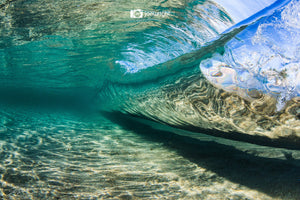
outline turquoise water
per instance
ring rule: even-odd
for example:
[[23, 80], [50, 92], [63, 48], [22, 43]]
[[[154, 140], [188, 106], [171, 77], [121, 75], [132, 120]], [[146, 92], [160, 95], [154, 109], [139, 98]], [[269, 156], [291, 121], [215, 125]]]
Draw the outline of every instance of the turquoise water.
[[244, 2], [239, 0], [163, 1], [68, 1], [10, 1], [0, 0], [0, 199], [300, 199], [300, 125], [299, 82], [300, 78], [299, 55], [299, 1], [273, 0]]

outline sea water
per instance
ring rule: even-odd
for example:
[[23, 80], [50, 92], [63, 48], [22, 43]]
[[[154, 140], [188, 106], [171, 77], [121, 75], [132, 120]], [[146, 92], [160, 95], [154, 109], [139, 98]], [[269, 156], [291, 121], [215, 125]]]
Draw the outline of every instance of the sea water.
[[299, 1], [277, 1], [273, 0], [244, 2], [220, 0], [210, 1], [100, 1], [94, 0], [76, 1], [8, 1], [2, 0], [0, 4], [0, 191], [0, 199], [300, 199], [299, 104], [299, 24]]

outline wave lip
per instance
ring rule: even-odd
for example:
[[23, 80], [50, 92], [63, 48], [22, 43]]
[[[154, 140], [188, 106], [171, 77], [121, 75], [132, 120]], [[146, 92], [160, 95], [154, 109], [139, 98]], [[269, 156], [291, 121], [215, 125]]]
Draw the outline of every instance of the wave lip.
[[[193, 55], [193, 62], [197, 62], [197, 66], [189, 67], [181, 64], [182, 70], [156, 79], [122, 84], [117, 82], [109, 84], [100, 93], [105, 97], [110, 101], [104, 110], [117, 111], [148, 119], [179, 128], [226, 138], [264, 145], [300, 149], [300, 101], [298, 89], [298, 77], [299, 61], [294, 48], [290, 49], [288, 45], [298, 45], [297, 40], [292, 44], [287, 43], [296, 39], [299, 32], [293, 20], [288, 9], [294, 9], [298, 1], [284, 1], [268, 7], [265, 11], [250, 17], [253, 21], [246, 19], [246, 23], [241, 21], [241, 26], [236, 26], [230, 29], [214, 41], [196, 51], [174, 59], [172, 63], [176, 65], [186, 57]], [[148, 75], [146, 70], [135, 74], [137, 75]], [[280, 81], [278, 86], [272, 79]], [[160, 68], [150, 67], [157, 72]], [[283, 46], [283, 51], [275, 46]], [[280, 103], [283, 96], [284, 105]], [[284, 37], [285, 32], [289, 34]]]
[[277, 110], [282, 110], [287, 102], [293, 98], [300, 96], [300, 34], [299, 19], [300, 5], [299, 1], [291, 1], [291, 2], [271, 15], [263, 18], [248, 27], [225, 45], [225, 53], [222, 55], [216, 54], [211, 58], [203, 61], [200, 65], [201, 70], [207, 79], [217, 87], [227, 91], [236, 93], [246, 99], [251, 100], [251, 96], [244, 91], [251, 90], [257, 90], [277, 98]]

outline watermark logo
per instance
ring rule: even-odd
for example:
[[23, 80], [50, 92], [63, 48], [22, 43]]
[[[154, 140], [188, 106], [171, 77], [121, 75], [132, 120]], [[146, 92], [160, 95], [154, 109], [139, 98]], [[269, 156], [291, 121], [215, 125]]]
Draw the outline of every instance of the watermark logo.
[[155, 17], [166, 17], [170, 15], [171, 13], [168, 11], [154, 12], [156, 11], [147, 11], [139, 9], [134, 9], [136, 10], [131, 10], [130, 13], [130, 17], [133, 18], [138, 18]]
[[131, 10], [130, 13], [130, 17], [133, 18], [143, 18], [143, 10], [139, 9], [135, 9], [137, 10]]

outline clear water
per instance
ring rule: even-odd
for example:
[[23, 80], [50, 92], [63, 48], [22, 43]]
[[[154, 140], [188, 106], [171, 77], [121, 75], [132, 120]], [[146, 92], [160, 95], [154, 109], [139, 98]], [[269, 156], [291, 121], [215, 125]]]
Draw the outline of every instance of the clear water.
[[229, 1], [223, 0], [179, 1], [100, 1], [94, 0], [78, 1], [0, 0], [0, 199], [300, 199], [300, 160], [299, 47], [298, 37], [299, 1]]

